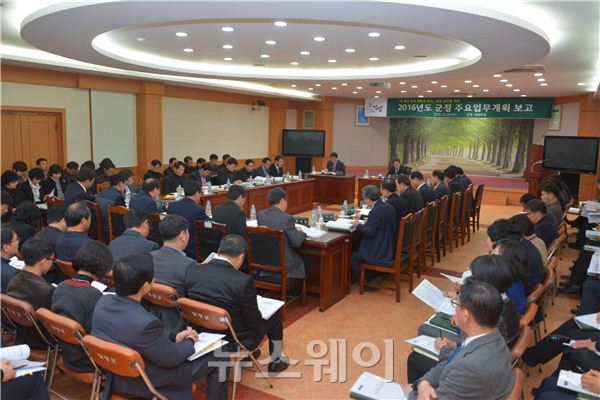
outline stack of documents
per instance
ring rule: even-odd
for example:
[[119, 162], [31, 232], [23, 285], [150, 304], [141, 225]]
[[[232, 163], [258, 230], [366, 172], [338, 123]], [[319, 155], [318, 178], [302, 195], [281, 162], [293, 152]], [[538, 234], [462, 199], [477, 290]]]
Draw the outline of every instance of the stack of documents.
[[309, 238], [313, 239], [317, 239], [325, 235], [327, 233], [325, 232], [313, 227], [307, 227], [303, 225], [299, 224], [295, 224], [296, 228], [300, 228], [307, 236]]
[[587, 272], [588, 275], [600, 275], [600, 252], [595, 252], [592, 256]]
[[407, 398], [400, 384], [394, 382], [367, 372], [363, 372], [356, 382], [355, 382], [350, 391], [350, 397], [354, 399], [371, 400], [380, 400], [387, 399], [404, 400]]
[[203, 332], [199, 334], [198, 340], [195, 341], [194, 345], [195, 353], [188, 358], [189, 361], [192, 361], [202, 356], [222, 347], [229, 342], [221, 339], [225, 337], [225, 335], [212, 333]]
[[335, 221], [328, 221], [325, 226], [328, 230], [348, 233], [353, 232], [356, 228], [356, 226], [352, 224], [352, 220], [343, 219], [339, 219]]
[[444, 296], [443, 292], [438, 288], [425, 279], [413, 290], [412, 294], [428, 305], [436, 311], [449, 315], [454, 315], [455, 311], [455, 307], [452, 304], [450, 298]]
[[30, 355], [30, 349], [28, 345], [19, 345], [15, 346], [0, 348], [0, 359], [10, 361], [16, 371], [15, 378], [46, 370], [45, 362], [38, 362], [26, 360]]

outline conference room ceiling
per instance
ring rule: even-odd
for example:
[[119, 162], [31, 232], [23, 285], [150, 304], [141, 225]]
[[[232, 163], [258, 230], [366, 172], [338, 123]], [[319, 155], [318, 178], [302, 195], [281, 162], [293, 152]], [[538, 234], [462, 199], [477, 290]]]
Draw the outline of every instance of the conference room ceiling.
[[318, 99], [323, 96], [364, 97], [564, 96], [596, 91], [600, 80], [600, 6], [598, 1], [444, 1], [436, 0], [404, 1], [144, 1], [27, 1], [7, 0], [2, 3], [2, 55], [4, 63], [166, 81], [175, 84], [291, 98]]

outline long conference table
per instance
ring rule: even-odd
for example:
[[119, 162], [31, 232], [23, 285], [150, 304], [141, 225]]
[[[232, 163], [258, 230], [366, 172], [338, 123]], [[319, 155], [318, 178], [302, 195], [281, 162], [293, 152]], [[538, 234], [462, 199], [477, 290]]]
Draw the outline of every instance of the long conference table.
[[331, 175], [311, 174], [309, 177], [315, 181], [314, 194], [314, 201], [322, 203], [335, 204], [341, 204], [345, 201], [353, 204], [355, 196], [355, 176], [341, 176]]

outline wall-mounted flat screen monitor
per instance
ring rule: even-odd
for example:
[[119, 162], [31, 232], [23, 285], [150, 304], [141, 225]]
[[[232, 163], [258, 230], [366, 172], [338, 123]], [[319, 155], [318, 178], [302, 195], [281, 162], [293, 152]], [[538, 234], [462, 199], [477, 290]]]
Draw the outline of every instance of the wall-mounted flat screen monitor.
[[600, 138], [596, 137], [585, 137], [579, 136], [575, 137], [563, 136], [545, 136], [544, 146], [543, 168], [582, 173], [596, 173], [597, 167]]
[[325, 130], [310, 130], [284, 129], [282, 132], [282, 156], [303, 157], [324, 157], [325, 147]]

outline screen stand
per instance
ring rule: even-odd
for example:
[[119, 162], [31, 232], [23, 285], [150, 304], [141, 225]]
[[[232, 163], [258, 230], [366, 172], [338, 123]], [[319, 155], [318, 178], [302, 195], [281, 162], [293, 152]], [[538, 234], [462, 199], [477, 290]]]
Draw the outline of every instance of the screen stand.
[[312, 158], [308, 157], [297, 157], [296, 160], [296, 173], [297, 175], [298, 171], [302, 171], [304, 173], [302, 174], [307, 174], [311, 173], [312, 169]]

